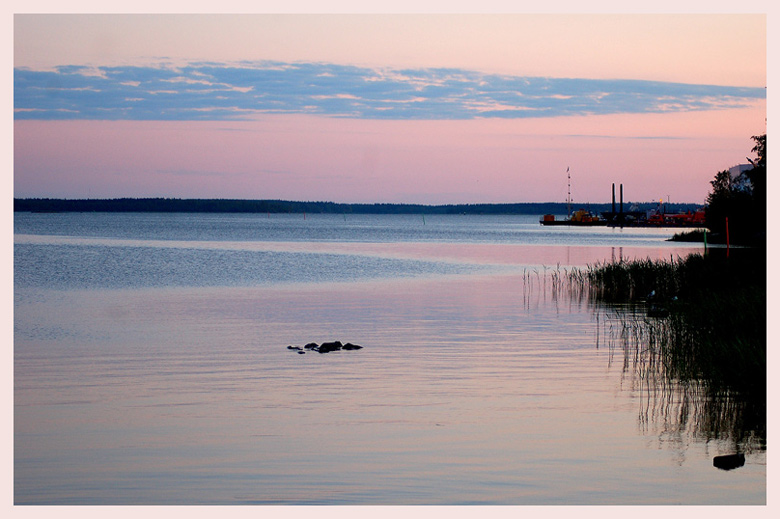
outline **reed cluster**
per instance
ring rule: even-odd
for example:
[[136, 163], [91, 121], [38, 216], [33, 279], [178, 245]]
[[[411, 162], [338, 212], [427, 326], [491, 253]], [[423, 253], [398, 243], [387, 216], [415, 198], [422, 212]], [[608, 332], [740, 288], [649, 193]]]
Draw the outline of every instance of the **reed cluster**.
[[653, 381], [654, 387], [665, 391], [673, 387], [687, 395], [692, 391], [707, 397], [699, 408], [696, 422], [707, 424], [707, 436], [727, 428], [737, 441], [747, 436], [765, 438], [766, 416], [766, 264], [764, 252], [744, 249], [726, 254], [711, 253], [661, 261], [639, 260], [595, 265], [570, 277], [570, 282], [587, 290], [590, 301], [598, 309], [600, 321], [610, 328], [603, 334], [610, 339], [610, 348], [623, 351], [624, 369], [633, 368], [643, 382]]

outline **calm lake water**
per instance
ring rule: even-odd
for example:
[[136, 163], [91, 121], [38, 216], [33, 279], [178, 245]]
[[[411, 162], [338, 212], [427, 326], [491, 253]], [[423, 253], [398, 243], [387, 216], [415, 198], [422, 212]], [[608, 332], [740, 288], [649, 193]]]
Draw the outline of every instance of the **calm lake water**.
[[[730, 472], [713, 468], [712, 457], [734, 451], [729, 437], [704, 438], [683, 416], [675, 396], [647, 386], [607, 344], [608, 325], [586, 301], [555, 288], [553, 274], [619, 258], [671, 258], [701, 251], [701, 246], [666, 243], [672, 230], [544, 228], [535, 217], [498, 216], [245, 215], [147, 214], [19, 214], [14, 214], [14, 500], [16, 504], [103, 505], [415, 505], [766, 504], [766, 451], [749, 452], [744, 466]], [[286, 346], [335, 340], [360, 344], [362, 350], [299, 354]]]

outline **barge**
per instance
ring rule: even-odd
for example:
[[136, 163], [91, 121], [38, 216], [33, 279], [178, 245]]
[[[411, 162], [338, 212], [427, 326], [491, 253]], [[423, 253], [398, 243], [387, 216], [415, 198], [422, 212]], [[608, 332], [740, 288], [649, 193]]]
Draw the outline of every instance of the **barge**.
[[575, 211], [571, 217], [561, 220], [557, 220], [555, 216], [550, 214], [544, 215], [540, 218], [540, 224], [547, 226], [606, 226], [609, 222], [601, 216], [594, 215], [589, 211], [582, 210], [580, 211]]
[[623, 211], [623, 184], [620, 185], [620, 201], [619, 210], [616, 210], [615, 189], [616, 184], [612, 183], [612, 211], [595, 215], [588, 210], [579, 210], [571, 213], [571, 203], [570, 186], [567, 201], [569, 216], [563, 219], [556, 219], [555, 215], [547, 214], [540, 217], [540, 224], [547, 226], [596, 226], [621, 227], [649, 227], [664, 228], [668, 227], [681, 228], [705, 228], [705, 212], [703, 208], [682, 213], [666, 213], [662, 199], [656, 208], [646, 212], [635, 210]]

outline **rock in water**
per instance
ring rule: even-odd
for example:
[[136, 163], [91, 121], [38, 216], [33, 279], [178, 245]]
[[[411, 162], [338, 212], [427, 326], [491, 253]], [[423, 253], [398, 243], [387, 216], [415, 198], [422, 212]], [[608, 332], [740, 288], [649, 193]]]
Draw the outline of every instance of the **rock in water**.
[[343, 344], [339, 341], [334, 341], [332, 342], [325, 342], [320, 345], [314, 342], [306, 344], [303, 348], [291, 345], [286, 347], [287, 349], [296, 351], [300, 354], [304, 354], [308, 350], [315, 351], [321, 353], [327, 353], [342, 350], [356, 350], [364, 348], [360, 345], [349, 343]]
[[733, 454], [729, 455], [717, 456], [713, 458], [713, 465], [717, 468], [724, 470], [731, 470], [743, 466], [745, 463], [745, 458], [744, 454], [738, 453], [740, 454]]
[[326, 342], [321, 344], [318, 349], [319, 353], [326, 353], [340, 350], [342, 347], [342, 343], [339, 341], [332, 342]]

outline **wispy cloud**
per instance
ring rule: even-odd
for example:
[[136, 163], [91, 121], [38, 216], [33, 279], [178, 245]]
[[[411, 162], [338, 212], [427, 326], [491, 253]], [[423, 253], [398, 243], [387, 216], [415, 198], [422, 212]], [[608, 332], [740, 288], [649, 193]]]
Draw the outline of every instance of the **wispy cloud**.
[[764, 88], [700, 85], [632, 80], [567, 79], [497, 75], [458, 69], [415, 69], [391, 70], [323, 63], [264, 62], [194, 63], [185, 66], [107, 67], [62, 66], [52, 70], [14, 69], [15, 119], [169, 120], [239, 120], [266, 113], [307, 114], [344, 118], [446, 120], [484, 118], [532, 118], [583, 115], [699, 111], [748, 106], [767, 95]]

